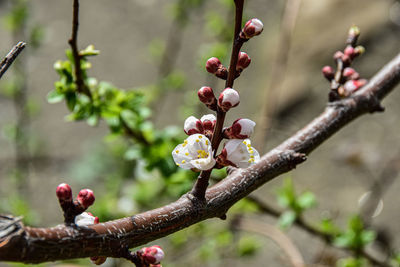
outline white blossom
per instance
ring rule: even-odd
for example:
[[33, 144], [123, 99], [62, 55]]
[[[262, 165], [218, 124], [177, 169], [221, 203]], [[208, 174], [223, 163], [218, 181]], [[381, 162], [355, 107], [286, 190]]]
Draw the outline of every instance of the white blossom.
[[213, 157], [212, 149], [210, 140], [204, 135], [200, 134], [193, 134], [186, 139], [183, 144], [180, 144], [173, 150], [172, 155], [175, 162], [178, 166], [184, 169], [208, 170], [214, 167], [215, 163], [215, 159]]
[[232, 139], [244, 139], [249, 138], [254, 131], [254, 128], [256, 124], [255, 122], [249, 119], [245, 119], [240, 118], [235, 121], [234, 122], [231, 127], [226, 129], [224, 134], [229, 138]]
[[241, 168], [245, 168], [259, 161], [260, 157], [258, 151], [251, 146], [251, 141], [248, 139], [243, 140], [237, 139], [231, 139], [226, 142], [225, 146], [221, 154], [222, 160], [225, 164], [223, 165], [229, 165], [225, 163], [230, 163], [237, 167]]

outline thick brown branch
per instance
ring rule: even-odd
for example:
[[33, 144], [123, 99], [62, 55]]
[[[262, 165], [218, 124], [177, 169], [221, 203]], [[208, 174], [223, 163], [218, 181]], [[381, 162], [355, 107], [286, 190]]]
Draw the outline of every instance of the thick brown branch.
[[26, 44], [27, 43], [22, 42], [18, 42], [10, 51], [0, 63], [0, 80], [3, 75], [8, 69], [17, 57], [22, 51], [25, 48]]
[[175, 202], [160, 208], [117, 220], [82, 228], [73, 228], [62, 225], [52, 228], [36, 228], [26, 227], [18, 223], [19, 230], [7, 235], [0, 236], [0, 260], [32, 263], [93, 256], [118, 256], [118, 251], [122, 246], [135, 247], [168, 235], [191, 225], [209, 218], [220, 217], [236, 202], [267, 182], [281, 174], [289, 171], [305, 160], [305, 154], [309, 153], [348, 123], [362, 114], [375, 111], [381, 99], [393, 89], [400, 82], [400, 53], [372, 78], [369, 83], [352, 97], [336, 102], [330, 103], [323, 113], [286, 141], [262, 157], [259, 162], [246, 169], [238, 169], [234, 171], [226, 178], [207, 190], [206, 195], [205, 205], [197, 206], [185, 195]]

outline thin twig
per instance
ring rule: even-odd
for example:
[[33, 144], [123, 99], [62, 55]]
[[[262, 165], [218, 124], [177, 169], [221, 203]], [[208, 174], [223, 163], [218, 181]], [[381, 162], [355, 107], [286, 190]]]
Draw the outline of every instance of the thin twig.
[[[244, 0], [235, 0], [235, 25], [230, 65], [227, 79], [225, 84], [225, 88], [232, 88], [236, 75], [236, 66], [241, 46], [243, 45], [243, 40], [239, 39], [239, 34], [241, 30], [243, 11]], [[217, 105], [216, 118], [216, 123], [214, 128], [213, 135], [211, 142], [212, 149], [214, 152], [214, 157], [216, 152], [217, 153], [219, 145], [222, 139], [222, 131], [224, 123], [226, 112], [222, 111]], [[207, 170], [201, 172], [193, 187], [191, 194], [198, 199], [204, 199], [205, 193], [207, 188], [209, 184], [209, 180], [212, 170]]]
[[79, 53], [77, 42], [78, 42], [79, 17], [79, 0], [74, 0], [73, 5], [73, 11], [72, 32], [71, 37], [68, 42], [70, 44], [74, 60], [74, 67], [76, 83], [77, 87], [77, 91], [86, 95], [91, 98], [91, 93], [87, 86], [85, 85], [82, 73], [81, 64], [81, 57]]
[[25, 42], [18, 42], [10, 51], [1, 62], [0, 65], [0, 79], [17, 57], [22, 51], [25, 48], [26, 44]]

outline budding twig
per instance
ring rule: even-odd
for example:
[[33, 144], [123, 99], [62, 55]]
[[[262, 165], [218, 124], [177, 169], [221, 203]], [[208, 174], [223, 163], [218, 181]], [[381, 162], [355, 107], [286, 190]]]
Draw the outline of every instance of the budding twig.
[[[239, 55], [240, 49], [245, 41], [238, 37], [241, 30], [244, 0], [235, 0], [235, 26], [233, 42], [233, 46], [231, 55], [230, 64], [228, 75], [225, 85], [225, 88], [232, 88], [236, 74], [236, 67]], [[209, 170], [201, 172], [192, 189], [191, 194], [197, 198], [202, 200], [204, 199], [206, 190], [209, 184], [209, 180], [212, 170]], [[213, 136], [211, 141], [212, 149], [215, 153], [217, 152], [219, 145], [222, 139], [222, 130], [226, 113], [218, 106], [216, 113], [217, 117], [216, 124], [214, 128]]]
[[78, 46], [77, 43], [78, 39], [79, 17], [79, 0], [74, 0], [73, 5], [73, 13], [72, 32], [71, 37], [68, 42], [70, 44], [74, 60], [74, 67], [76, 83], [77, 87], [77, 91], [86, 95], [91, 98], [91, 93], [90, 91], [84, 82], [82, 73], [81, 64], [81, 57], [79, 54]]
[[8, 69], [17, 57], [22, 51], [25, 48], [26, 44], [25, 42], [18, 42], [9, 52], [5, 57], [0, 63], [0, 80], [3, 75]]

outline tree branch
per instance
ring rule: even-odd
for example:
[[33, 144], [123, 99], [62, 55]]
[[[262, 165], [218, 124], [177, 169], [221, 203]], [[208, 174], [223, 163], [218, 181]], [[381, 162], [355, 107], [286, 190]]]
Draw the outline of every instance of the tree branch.
[[176, 201], [166, 206], [129, 217], [87, 227], [72, 227], [61, 225], [51, 228], [36, 228], [28, 227], [17, 221], [13, 224], [14, 230], [10, 233], [6, 233], [2, 226], [0, 216], [0, 260], [32, 263], [95, 256], [114, 256], [119, 257], [118, 252], [122, 246], [135, 247], [168, 235], [201, 221], [215, 217], [222, 217], [232, 205], [264, 184], [281, 174], [289, 171], [305, 160], [305, 156], [316, 148], [345, 125], [361, 115], [379, 110], [380, 102], [400, 81], [400, 53], [373, 77], [370, 82], [352, 96], [343, 100], [329, 103], [324, 112], [306, 126], [273, 150], [263, 156], [259, 162], [246, 169], [238, 169], [234, 171], [226, 178], [207, 190], [205, 198], [205, 205], [197, 206], [185, 195]]
[[22, 42], [18, 42], [12, 49], [5, 57], [0, 63], [0, 80], [3, 75], [8, 69], [17, 57], [22, 51], [25, 48], [26, 44], [27, 43]]

